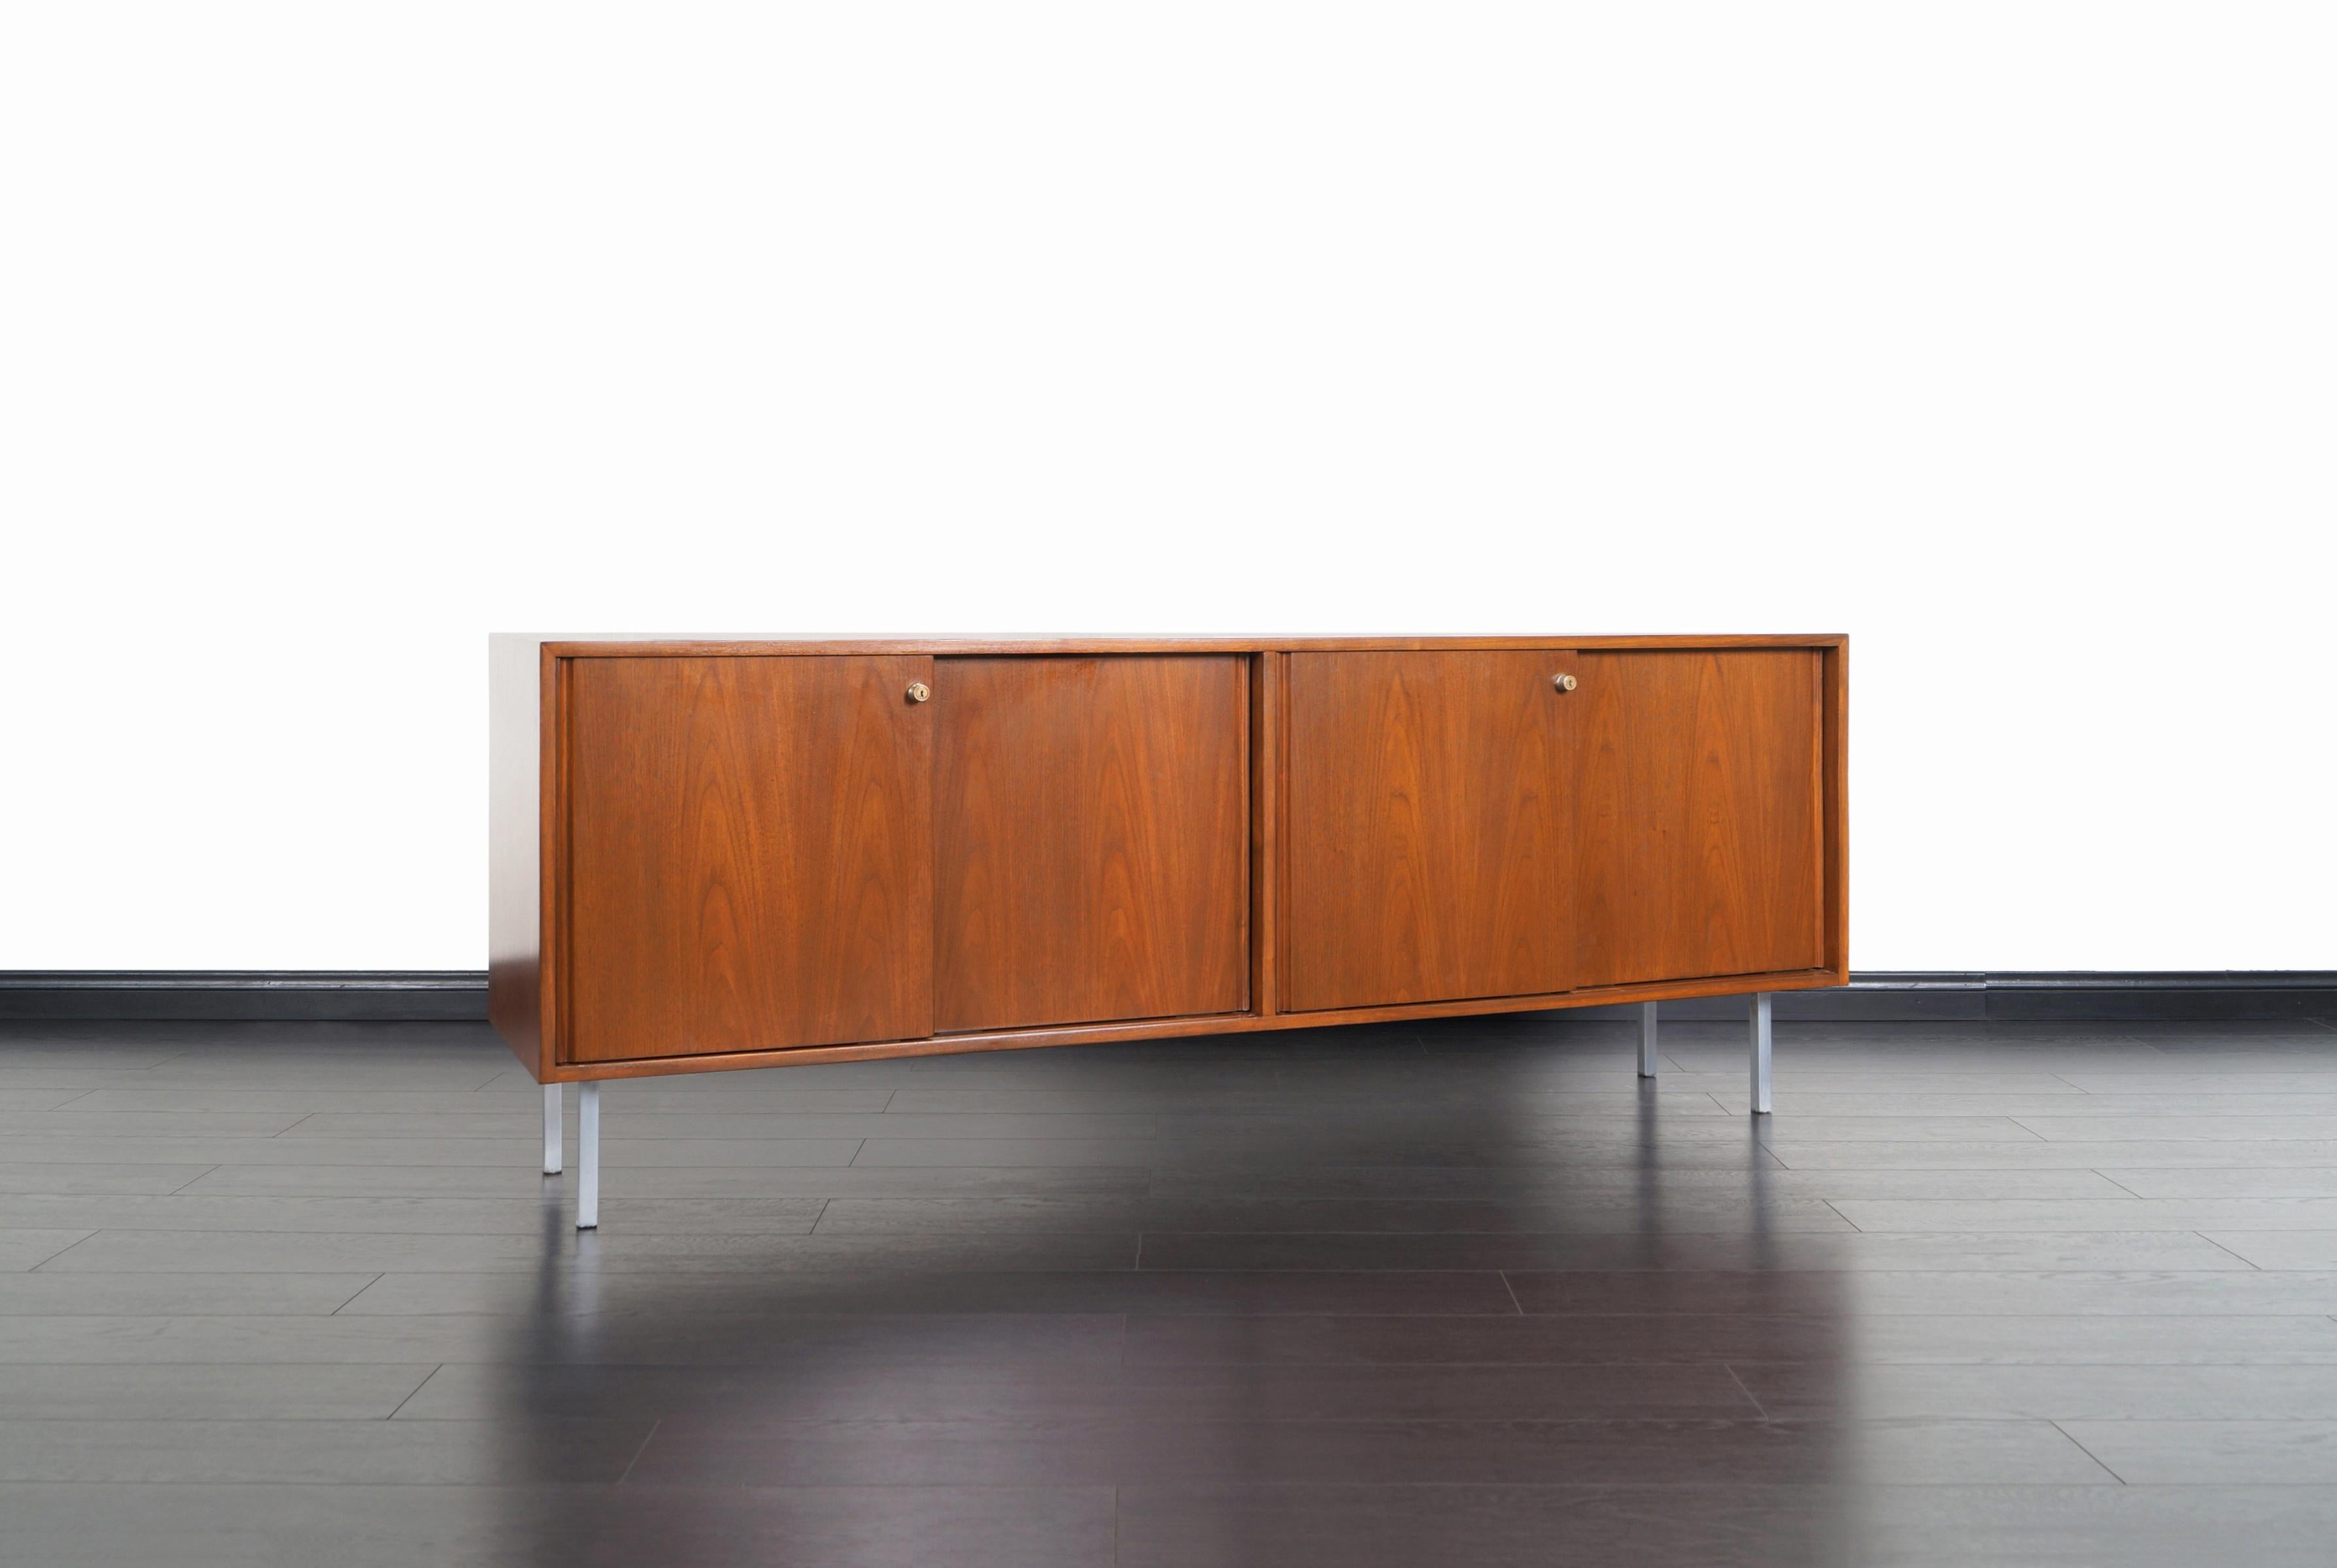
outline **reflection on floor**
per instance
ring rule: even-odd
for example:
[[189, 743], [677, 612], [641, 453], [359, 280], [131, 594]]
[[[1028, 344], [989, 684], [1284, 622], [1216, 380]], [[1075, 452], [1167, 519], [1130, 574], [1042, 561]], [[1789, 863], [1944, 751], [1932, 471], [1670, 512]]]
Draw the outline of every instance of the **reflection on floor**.
[[445, 1025], [10, 1025], [0, 1048], [0, 1563], [54, 1564], [2326, 1564], [2337, 1524], [2337, 1034], [2318, 1022], [2208, 1025], [1780, 1025], [1774, 1119], [1749, 1118], [1738, 1026], [1668, 1024], [1661, 1080], [1637, 1081], [1627, 1025], [1532, 1018], [1171, 1042], [621, 1083], [606, 1090], [603, 1229], [572, 1230], [573, 1183], [539, 1176], [538, 1091], [482, 1028]]

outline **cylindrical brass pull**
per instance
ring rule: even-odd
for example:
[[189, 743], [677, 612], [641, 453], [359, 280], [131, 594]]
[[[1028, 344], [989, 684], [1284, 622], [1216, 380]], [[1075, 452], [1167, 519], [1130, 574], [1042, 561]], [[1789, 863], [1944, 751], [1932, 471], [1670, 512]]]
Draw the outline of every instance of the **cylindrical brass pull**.
[[1560, 692], [1569, 692], [1575, 690], [1578, 684], [1577, 678], [1569, 673], [1559, 673], [1552, 676], [1552, 684]]
[[911, 682], [906, 689], [906, 697], [911, 703], [922, 703], [929, 700], [932, 694], [929, 687], [922, 681]]

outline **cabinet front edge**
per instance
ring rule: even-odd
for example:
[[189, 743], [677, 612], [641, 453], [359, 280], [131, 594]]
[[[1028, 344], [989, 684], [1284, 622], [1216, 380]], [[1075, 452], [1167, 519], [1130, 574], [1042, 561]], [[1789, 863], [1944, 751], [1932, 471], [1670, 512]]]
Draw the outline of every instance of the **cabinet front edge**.
[[1817, 969], [1580, 989], [1568, 993], [1269, 1014], [1234, 1014], [935, 1036], [911, 1040], [781, 1048], [755, 1052], [559, 1063], [546, 1082], [587, 1081], [1107, 1043], [1261, 1032], [1415, 1019], [1565, 1009], [1631, 1002], [1839, 986], [1849, 983], [1846, 974]]

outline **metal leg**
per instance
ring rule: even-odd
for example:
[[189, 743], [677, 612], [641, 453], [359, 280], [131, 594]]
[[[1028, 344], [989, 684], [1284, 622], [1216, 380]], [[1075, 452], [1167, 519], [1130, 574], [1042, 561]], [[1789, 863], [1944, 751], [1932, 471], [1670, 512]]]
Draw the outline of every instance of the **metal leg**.
[[1648, 1002], [1640, 1004], [1638, 1044], [1638, 1075], [1643, 1078], [1657, 1077], [1657, 1003]]
[[1772, 994], [1756, 992], [1750, 996], [1749, 1015], [1751, 1057], [1751, 1097], [1753, 1112], [1756, 1114], [1771, 1113], [1772, 1017]]
[[596, 1230], [600, 1181], [600, 1083], [588, 1082], [579, 1085], [579, 1172], [578, 1230]]
[[543, 1084], [543, 1174], [557, 1175], [562, 1172], [562, 1086], [557, 1083]]

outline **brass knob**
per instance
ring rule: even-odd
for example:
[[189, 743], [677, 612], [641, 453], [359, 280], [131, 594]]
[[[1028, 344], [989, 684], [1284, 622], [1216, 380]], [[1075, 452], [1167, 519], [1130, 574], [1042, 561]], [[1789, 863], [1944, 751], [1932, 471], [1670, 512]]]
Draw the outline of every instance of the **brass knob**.
[[922, 681], [911, 682], [906, 689], [906, 697], [911, 703], [922, 703], [929, 700], [932, 694], [929, 687]]
[[1577, 678], [1569, 673], [1559, 673], [1552, 676], [1552, 684], [1560, 692], [1569, 692], [1575, 690], [1578, 684]]

